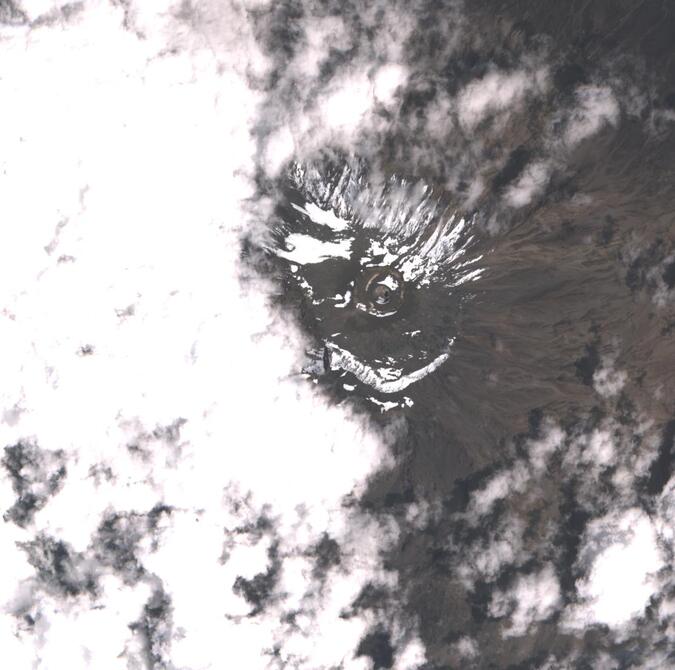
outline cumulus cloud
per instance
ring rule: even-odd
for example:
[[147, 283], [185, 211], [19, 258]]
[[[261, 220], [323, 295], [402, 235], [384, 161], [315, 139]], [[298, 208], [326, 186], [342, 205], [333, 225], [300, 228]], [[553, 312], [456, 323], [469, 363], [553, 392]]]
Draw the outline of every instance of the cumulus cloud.
[[374, 96], [376, 100], [385, 106], [393, 104], [395, 92], [407, 81], [407, 72], [405, 68], [397, 64], [387, 64], [377, 69], [373, 77], [373, 82]]
[[339, 15], [325, 15], [322, 8], [306, 6], [300, 17], [293, 18], [285, 41], [281, 43], [276, 37], [279, 26], [290, 20], [281, 10], [276, 18], [273, 11], [256, 13], [255, 24], [268, 60], [276, 64], [262, 69], [261, 82], [268, 92], [256, 123], [261, 147], [259, 165], [271, 176], [276, 176], [281, 165], [294, 152], [295, 158], [301, 158], [329, 146], [352, 152], [357, 143], [369, 142], [380, 126], [382, 111], [392, 112], [397, 106], [398, 94], [407, 81], [408, 73], [401, 49], [415, 26], [410, 13], [396, 6], [383, 13], [375, 6], [362, 6], [358, 12], [358, 25], [348, 11]]
[[[670, 603], [660, 599], [664, 585], [665, 547], [673, 547], [672, 514], [675, 484], [667, 484], [657, 500], [655, 513], [650, 516], [638, 507], [616, 509], [591, 520], [584, 530], [574, 571], [579, 576], [575, 584], [573, 604], [563, 607], [563, 591], [556, 571], [564, 566], [550, 560], [550, 554], [540, 552], [546, 542], [531, 543], [525, 528], [545, 506], [541, 495], [549, 498], [552, 494], [545, 481], [553, 455], [560, 451], [562, 457], [561, 482], [573, 482], [579, 504], [592, 513], [599, 508], [637, 500], [634, 486], [638, 478], [644, 477], [655, 455], [659, 437], [648, 421], [625, 427], [609, 419], [590, 430], [576, 430], [568, 435], [553, 425], [539, 438], [526, 441], [521, 452], [526, 453], [508, 467], [492, 476], [472, 496], [465, 514], [457, 517], [472, 524], [475, 539], [451, 547], [457, 551], [456, 574], [470, 590], [480, 581], [493, 585], [486, 613], [505, 620], [503, 637], [527, 635], [532, 626], [560, 612], [562, 629], [579, 633], [594, 625], [606, 625], [619, 636], [627, 634], [651, 602], [660, 602], [666, 619]], [[494, 588], [495, 583], [515, 569], [521, 569], [537, 557], [546, 559], [543, 566], [532, 572], [511, 577], [507, 585]], [[609, 485], [597, 486], [602, 472], [613, 472]], [[564, 662], [555, 660], [550, 667], [567, 667]], [[509, 506], [494, 507], [499, 500], [508, 500]], [[545, 534], [556, 529], [539, 527]], [[487, 515], [491, 515], [489, 526], [485, 526]]]
[[470, 510], [478, 516], [483, 516], [490, 512], [496, 502], [512, 494], [523, 490], [530, 478], [530, 473], [526, 464], [522, 462], [517, 462], [513, 468], [499, 473], [490, 479], [484, 487], [474, 493], [471, 503]]
[[[524, 445], [525, 456], [515, 459], [513, 463], [489, 477], [484, 485], [474, 490], [464, 512], [458, 515], [459, 519], [478, 531], [476, 537], [461, 543], [451, 543], [452, 550], [456, 555], [456, 571], [466, 588], [472, 590], [478, 580], [490, 582], [495, 581], [506, 568], [523, 566], [533, 555], [525, 539], [527, 524], [525, 517], [513, 511], [513, 499], [519, 497], [536, 502], [540, 493], [541, 478], [545, 477], [551, 459], [560, 449], [566, 438], [565, 433], [555, 423], [545, 422], [542, 427], [541, 435], [527, 440]], [[509, 504], [496, 511], [499, 501], [504, 501]], [[493, 514], [497, 517], [487, 524], [486, 518]]]
[[57, 0], [21, 0], [21, 2], [17, 3], [21, 10], [29, 20], [34, 21], [39, 18], [50, 14], [59, 10], [63, 4]]
[[589, 431], [581, 433], [571, 440], [563, 456], [565, 468], [570, 474], [582, 470], [585, 475], [581, 488], [585, 492], [587, 486], [589, 497], [593, 500], [594, 479], [609, 468], [617, 466], [621, 462], [622, 437], [611, 421]]
[[[422, 531], [441, 509], [419, 500], [396, 519], [365, 512], [355, 503], [373, 475], [393, 463], [388, 447], [396, 436], [344, 407], [331, 407], [298, 379], [304, 342], [289, 317], [270, 310], [267, 299], [275, 288], [238, 265], [240, 233], [265, 236], [266, 203], [257, 201], [252, 177], [259, 166], [274, 177], [290, 158], [331, 142], [353, 150], [395, 113], [411, 75], [401, 55], [415, 27], [411, 12], [364, 7], [361, 42], [343, 17], [302, 16], [295, 24], [298, 40], [276, 64], [246, 15], [264, 17], [275, 8], [265, 0], [231, 4], [206, 1], [83, 3], [68, 9], [51, 0], [26, 0], [18, 4], [34, 28], [2, 26], [0, 91], [3, 103], [0, 258], [0, 402], [2, 446], [0, 505], [3, 512], [0, 646], [17, 667], [207, 667], [371, 669], [365, 639], [388, 639], [394, 670], [418, 670], [427, 655], [412, 618], [401, 609], [407, 587], [383, 556], [400, 541], [402, 525]], [[596, 514], [581, 538], [575, 603], [564, 612], [567, 629], [575, 633], [599, 623], [621, 631], [652, 603], [664, 635], [673, 641], [673, 601], [659, 595], [656, 574], [666, 562], [658, 542], [672, 546], [673, 483], [657, 498], [654, 518], [636, 507], [615, 511], [614, 503], [637, 505], [636, 481], [647, 472], [657, 447], [643, 426], [607, 422], [579, 434], [547, 426], [472, 493], [467, 511], [458, 515], [470, 530], [451, 545], [454, 573], [470, 590], [481, 580], [490, 584], [487, 613], [504, 620], [504, 636], [521, 636], [561, 607], [561, 587], [540, 536], [534, 542], [525, 509], [539, 511], [555, 496], [548, 469], [561, 465], [563, 483], [574, 482], [579, 507]], [[546, 70], [492, 71], [461, 89], [456, 100], [439, 91], [419, 116], [420, 127], [432, 140], [447, 139], [458, 123], [470, 139], [444, 174], [472, 206], [487, 190], [486, 156], [495, 148], [472, 132], [491, 115], [503, 121], [546, 88]], [[619, 122], [620, 108], [614, 87], [579, 86], [555, 154]], [[503, 193], [503, 203], [515, 209], [533, 202], [546, 188], [556, 156], [531, 161]], [[627, 374], [605, 359], [592, 378], [597, 394], [611, 400], [624, 388]], [[673, 298], [664, 276], [671, 256], [653, 267], [654, 302], [661, 305]], [[479, 656], [481, 640], [463, 636], [452, 649], [468, 663]], [[439, 158], [422, 143], [411, 151], [424, 166]], [[541, 566], [495, 587], [496, 580], [532, 564]], [[552, 656], [541, 668], [575, 667]], [[560, 529], [553, 518], [541, 531], [547, 539]], [[383, 594], [375, 607], [363, 596], [374, 588]], [[666, 663], [658, 650], [650, 656], [653, 668]], [[612, 667], [612, 659], [598, 656], [598, 667]]]
[[376, 103], [388, 108], [394, 103], [396, 91], [406, 79], [406, 73], [403, 67], [393, 64], [389, 64], [373, 70], [369, 65], [354, 69], [334, 78], [323, 91], [307, 116], [303, 113], [293, 124], [299, 135], [299, 143], [307, 147], [328, 146], [331, 142], [348, 143], [351, 147], [360, 133], [371, 128], [377, 117], [373, 114]]
[[471, 500], [467, 508], [467, 513], [474, 523], [478, 523], [480, 518], [489, 513], [498, 501], [524, 491], [532, 479], [543, 474], [551, 457], [560, 447], [565, 436], [564, 432], [556, 425], [551, 424], [546, 426], [543, 434], [540, 438], [528, 440], [526, 447], [528, 458], [517, 459], [512, 466], [501, 471], [490, 478], [485, 485], [473, 493]]
[[494, 581], [505, 568], [513, 566], [520, 566], [529, 558], [529, 554], [524, 545], [525, 524], [523, 520], [514, 515], [508, 515], [499, 522], [494, 530], [490, 530], [485, 536], [472, 542], [455, 547], [459, 560], [456, 570], [459, 577], [468, 589], [473, 589], [475, 582], [479, 580]]
[[[240, 9], [201, 2], [185, 17], [172, 2], [154, 8], [93, 2], [69, 25], [3, 33], [2, 49], [12, 62], [0, 80], [5, 116], [3, 127], [2, 218], [0, 404], [2, 445], [21, 446], [23, 457], [3, 460], [0, 496], [3, 511], [11, 510], [3, 535], [3, 641], [19, 667], [216, 667], [269, 668], [280, 659], [296, 668], [369, 667], [370, 658], [355, 656], [361, 639], [376, 627], [384, 627], [391, 639], [394, 668], [412, 670], [424, 662], [424, 647], [394, 597], [377, 610], [353, 605], [368, 584], [389, 592], [401, 589], [397, 574], [385, 566], [382, 553], [398, 540], [398, 524], [363, 513], [355, 503], [375, 472], [392, 464], [388, 446], [395, 436], [345, 408], [331, 407], [299, 378], [304, 342], [290, 319], [268, 307], [272, 286], [239, 265], [240, 233], [264, 220], [264, 204], [253, 210], [256, 140], [250, 132], [261, 98], [245, 77], [263, 61]], [[391, 101], [402, 72], [384, 70], [364, 82], [370, 100]], [[351, 112], [349, 91], [336, 82], [337, 103], [326, 113], [340, 125]], [[277, 167], [291, 149], [292, 137], [282, 132], [267, 154]], [[144, 40], [123, 26], [144, 27]]]
[[569, 608], [565, 613], [564, 624], [570, 628], [584, 628], [593, 624], [603, 624], [619, 630], [633, 619], [642, 615], [652, 596], [656, 594], [658, 586], [655, 576], [664, 563], [655, 526], [651, 519], [640, 509], [633, 508], [620, 512], [613, 512], [590, 523], [585, 533], [580, 555], [580, 563], [584, 570], [584, 575], [576, 584], [579, 603]]
[[371, 82], [366, 72], [359, 72], [346, 76], [335, 83], [319, 103], [320, 119], [328, 128], [335, 130], [350, 130], [358, 126], [364, 116], [372, 107], [374, 100]]
[[[673, 303], [675, 295], [675, 290], [673, 278], [675, 267], [675, 255], [669, 254], [664, 258], [657, 262], [652, 261], [653, 266], [644, 274], [648, 284], [652, 290], [652, 301], [657, 307], [662, 308]], [[633, 251], [634, 257], [630, 260], [634, 260], [639, 254]]]
[[479, 80], [470, 82], [458, 95], [457, 110], [460, 123], [464, 128], [471, 130], [491, 113], [503, 111], [520, 103], [527, 94], [544, 86], [546, 78], [546, 72], [542, 70], [533, 72], [519, 71], [509, 73], [497, 71], [491, 72]]
[[548, 619], [556, 612], [561, 603], [560, 587], [553, 566], [549, 564], [536, 573], [525, 575], [519, 575], [515, 582], [509, 589], [493, 592], [488, 611], [491, 616], [498, 618], [510, 616], [510, 625], [502, 630], [503, 637], [523, 636], [533, 624]]
[[331, 50], [342, 51], [349, 49], [353, 44], [348, 29], [342, 17], [337, 16], [307, 18], [302, 23], [304, 30], [301, 44], [294, 59], [293, 67], [297, 68], [298, 72], [305, 76], [313, 79], [318, 77], [321, 67], [329, 57]]
[[[537, 666], [537, 670], [574, 670], [575, 667], [578, 667], [578, 655], [574, 653], [567, 657], [562, 659], [557, 658], [553, 653], [542, 664]], [[610, 670], [602, 667], [603, 666], [597, 667], [594, 666], [594, 670]]]
[[627, 379], [627, 375], [625, 371], [615, 369], [613, 359], [609, 358], [603, 358], [601, 365], [593, 374], [593, 384], [595, 391], [605, 398], [611, 398], [619, 394], [625, 385]]
[[575, 93], [576, 106], [571, 113], [565, 132], [565, 140], [568, 145], [573, 146], [601, 130], [607, 124], [616, 126], [619, 118], [620, 110], [619, 104], [611, 89], [605, 86], [589, 85], [578, 87]]
[[468, 660], [473, 660], [479, 656], [479, 649], [476, 640], [468, 636], [462, 636], [457, 642], [453, 644], [454, 651], [462, 658]]
[[544, 190], [550, 178], [551, 171], [551, 167], [549, 163], [545, 161], [539, 161], [527, 165], [517, 182], [508, 188], [504, 195], [506, 202], [512, 207], [517, 208], [522, 207], [528, 204], [538, 195]]
[[284, 125], [271, 133], [267, 140], [263, 155], [263, 161], [269, 176], [274, 177], [278, 176], [283, 167], [291, 160], [294, 155], [296, 145], [294, 136], [290, 128]]
[[[663, 586], [659, 573], [665, 561], [660, 544], [665, 539], [672, 543], [670, 494], [667, 486], [659, 500], [658, 514], [652, 519], [637, 507], [608, 513], [589, 522], [583, 535], [575, 570], [580, 576], [576, 583], [574, 604], [563, 609], [563, 593], [557, 572], [565, 566], [551, 560], [550, 549], [559, 523], [570, 523], [565, 517], [538, 525], [539, 516], [555, 499], [562, 507], [565, 482], [573, 483], [577, 503], [590, 512], [623, 502], [636, 501], [635, 482], [646, 474], [655, 455], [659, 436], [648, 421], [626, 427], [609, 419], [591, 429], [581, 427], [566, 433], [553, 424], [545, 424], [539, 437], [526, 440], [519, 447], [520, 456], [507, 467], [490, 476], [472, 495], [464, 513], [457, 515], [458, 522], [470, 524], [470, 534], [450, 543], [455, 573], [470, 591], [480, 582], [493, 586], [486, 613], [505, 620], [504, 637], [527, 635], [532, 625], [545, 620], [562, 610], [562, 626], [569, 631], [582, 631], [595, 624], [605, 624], [617, 631], [623, 631], [645, 608]], [[541, 560], [544, 567], [510, 578], [506, 586], [494, 587], [514, 570], [522, 569], [534, 560]], [[560, 468], [560, 491], [550, 486], [550, 467]], [[612, 472], [612, 477], [600, 487], [597, 482], [604, 472]], [[532, 541], [532, 532], [539, 534], [537, 541]]]
[[275, 127], [264, 138], [261, 164], [270, 176], [276, 176], [285, 162], [292, 158], [310, 154], [314, 151], [327, 146], [341, 146], [350, 150], [358, 138], [373, 131], [378, 118], [375, 111], [378, 106], [389, 109], [395, 105], [397, 94], [407, 77], [407, 71], [403, 66], [393, 63], [387, 63], [374, 68], [369, 62], [340, 72], [325, 83], [319, 81], [303, 82], [302, 91], [315, 91], [302, 105], [288, 104], [277, 110], [279, 118], [268, 119], [265, 124]]

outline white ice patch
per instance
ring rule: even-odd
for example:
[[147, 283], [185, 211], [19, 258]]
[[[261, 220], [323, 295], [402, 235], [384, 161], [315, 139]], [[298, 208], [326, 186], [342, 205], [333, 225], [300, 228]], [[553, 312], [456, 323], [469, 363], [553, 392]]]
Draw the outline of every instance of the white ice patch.
[[324, 210], [314, 203], [308, 202], [303, 208], [293, 204], [295, 209], [305, 214], [314, 222], [318, 224], [327, 226], [337, 233], [348, 229], [351, 226], [349, 221], [336, 215], [334, 211], [330, 210]]
[[[479, 278], [483, 272], [482, 267], [474, 268], [483, 257], [479, 255], [464, 261], [461, 260], [466, 254], [466, 246], [473, 240], [472, 236], [462, 245], [459, 241], [462, 234], [470, 223], [464, 218], [457, 219], [453, 213], [446, 221], [439, 223], [422, 245], [404, 261], [400, 263], [399, 270], [406, 281], [415, 282], [419, 285], [429, 285], [441, 267], [454, 267], [463, 271], [456, 275], [453, 285], [458, 286], [468, 281], [472, 281]], [[405, 250], [400, 249], [398, 256], [406, 258]]]
[[367, 398], [376, 405], [380, 407], [381, 412], [386, 412], [397, 407], [399, 407], [399, 403], [394, 401], [381, 401], [373, 397]]
[[392, 291], [398, 291], [400, 284], [393, 275], [388, 275], [383, 279], [378, 282], [378, 283], [386, 287]]
[[333, 297], [334, 303], [334, 307], [342, 309], [346, 307], [350, 304], [352, 294], [350, 290], [348, 290], [343, 294], [337, 294]]
[[292, 169], [292, 175], [297, 187], [321, 204], [322, 211], [328, 206], [340, 220], [351, 222], [356, 221], [368, 232], [373, 231], [368, 248], [359, 261], [362, 266], [372, 265], [377, 258], [377, 264], [394, 266], [400, 271], [406, 281], [428, 286], [438, 275], [448, 288], [478, 279], [484, 271], [479, 265], [482, 255], [469, 256], [468, 251], [476, 237], [468, 232], [475, 221], [444, 210], [428, 185], [422, 182], [411, 183], [393, 177], [385, 183], [369, 184], [357, 166], [346, 165], [340, 175], [330, 180], [315, 166], [296, 163]]
[[348, 238], [334, 242], [320, 240], [312, 236], [295, 233], [291, 233], [285, 240], [286, 250], [276, 251], [276, 255], [289, 261], [301, 265], [319, 263], [330, 258], [349, 258], [351, 253], [352, 238]]

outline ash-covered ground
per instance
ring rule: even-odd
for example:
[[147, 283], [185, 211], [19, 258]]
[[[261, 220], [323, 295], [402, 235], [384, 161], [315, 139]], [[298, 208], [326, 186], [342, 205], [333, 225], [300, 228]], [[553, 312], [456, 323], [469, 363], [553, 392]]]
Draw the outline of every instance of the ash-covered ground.
[[2, 551], [0, 640], [10, 668], [380, 670], [674, 668], [675, 664], [673, 329], [675, 325], [675, 7], [657, 1], [516, 2], [266, 2], [91, 0], [65, 5], [49, 0], [0, 0], [0, 235], [0, 351]]

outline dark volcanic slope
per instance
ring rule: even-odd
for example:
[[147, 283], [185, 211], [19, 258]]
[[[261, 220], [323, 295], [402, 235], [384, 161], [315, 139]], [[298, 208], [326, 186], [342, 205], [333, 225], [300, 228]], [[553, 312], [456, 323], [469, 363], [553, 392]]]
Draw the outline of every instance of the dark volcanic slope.
[[[369, 405], [385, 422], [402, 418], [407, 428], [398, 443], [397, 468], [375, 480], [361, 504], [402, 519], [411, 507], [430, 506], [427, 517], [404, 533], [388, 560], [400, 571], [403, 587], [399, 596], [418, 617], [430, 668], [670, 667], [672, 645], [669, 519], [672, 462], [674, 278], [675, 144], [673, 11], [663, 2], [522, 2], [420, 3], [374, 5], [297, 4], [257, 15], [260, 34], [278, 68], [266, 83], [267, 101], [261, 125], [260, 185], [279, 205], [269, 223], [287, 260], [290, 234], [312, 235], [313, 215], [297, 212], [308, 201], [355, 222], [339, 239], [353, 239], [348, 263], [301, 261], [291, 272], [283, 259], [270, 267], [284, 287], [283, 309], [300, 307], [300, 318], [318, 347], [335, 342], [334, 330], [352, 354], [376, 347], [366, 360], [394, 360], [406, 345], [380, 335], [380, 329], [422, 328], [416, 347], [423, 352], [439, 333], [456, 339], [447, 363], [397, 396], [360, 385], [348, 371], [318, 377], [335, 401]], [[388, 179], [424, 180], [456, 213], [471, 219], [483, 274], [471, 284], [459, 321], [451, 310], [458, 289], [445, 285], [446, 298], [433, 298], [414, 281], [408, 285], [413, 317], [402, 309], [384, 326], [358, 315], [333, 321], [321, 297], [343, 292], [370, 261], [362, 249], [388, 238], [359, 206], [345, 209], [301, 186], [294, 196], [285, 189], [284, 159], [320, 167], [330, 188], [338, 188], [325, 154], [356, 157], [367, 165], [366, 176], [350, 199]], [[324, 23], [345, 26], [314, 70], [307, 66], [307, 45]], [[380, 649], [375, 667], [392, 667], [383, 640], [364, 641], [363, 649]], [[358, 109], [361, 78], [375, 91], [373, 104]], [[272, 153], [284, 131], [293, 135], [294, 151]], [[377, 211], [393, 211], [396, 193], [386, 191]], [[377, 92], [386, 78], [393, 82], [388, 94]]]
[[675, 668], [675, 407], [673, 399], [675, 312], [675, 7], [664, 1], [234, 0], [88, 0], [63, 5], [45, 0], [0, 0], [0, 497], [2, 501], [0, 646], [5, 667], [80, 670], [614, 670]]

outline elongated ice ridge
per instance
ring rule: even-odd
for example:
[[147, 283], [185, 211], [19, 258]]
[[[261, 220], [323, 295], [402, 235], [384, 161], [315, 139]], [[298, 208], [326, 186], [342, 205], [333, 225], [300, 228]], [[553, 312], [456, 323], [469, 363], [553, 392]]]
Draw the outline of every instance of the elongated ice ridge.
[[[351, 353], [332, 343], [327, 343], [326, 367], [332, 370], [343, 370], [351, 373], [360, 381], [381, 393], [388, 394], [398, 393], [433, 372], [449, 358], [449, 352], [442, 353], [425, 366], [405, 375], [401, 375], [401, 370], [388, 370], [389, 373], [399, 374], [396, 379], [385, 379], [371, 366], [360, 361]], [[454, 342], [450, 340], [449, 347]]]

